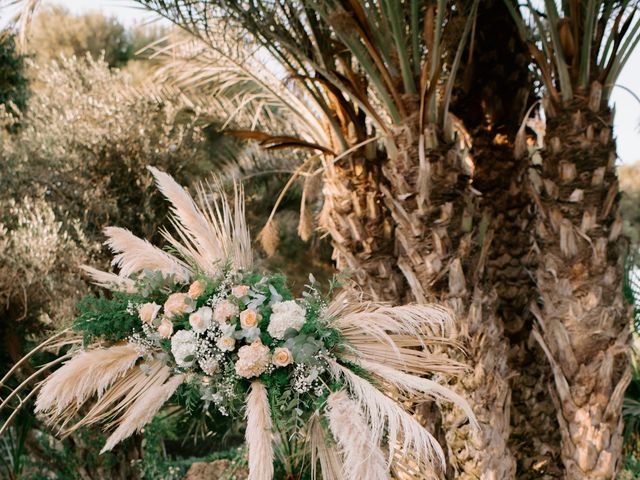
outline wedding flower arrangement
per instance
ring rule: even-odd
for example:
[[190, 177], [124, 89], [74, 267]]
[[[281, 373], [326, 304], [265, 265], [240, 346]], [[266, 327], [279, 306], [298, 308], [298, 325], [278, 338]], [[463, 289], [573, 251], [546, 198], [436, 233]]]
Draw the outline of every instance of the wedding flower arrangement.
[[331, 288], [325, 295], [311, 274], [300, 298], [295, 298], [283, 276], [257, 272], [253, 264], [241, 188], [236, 187], [231, 203], [217, 184], [199, 188], [197, 202], [168, 175], [150, 167], [160, 189], [172, 205], [174, 233], [163, 231], [171, 250], [162, 250], [118, 227], [105, 229], [119, 274], [84, 267], [96, 283], [111, 290], [111, 294], [83, 301], [75, 328], [83, 333], [86, 346], [42, 384], [35, 410], [67, 434], [82, 426], [100, 423], [112, 432], [102, 451], [109, 449], [145, 426], [182, 385], [196, 389], [206, 409], [215, 409], [224, 415], [244, 415], [247, 420], [246, 434], [251, 480], [273, 479], [274, 446], [282, 432], [305, 436], [314, 479], [319, 464], [322, 479], [388, 479], [398, 456], [408, 458], [419, 471], [434, 472], [443, 467], [444, 455], [436, 440], [401, 404], [406, 398], [427, 397], [454, 402], [475, 423], [466, 400], [428, 377], [434, 373], [460, 373], [464, 368], [431, 347], [448, 341], [452, 326], [447, 311], [434, 305], [391, 306], [364, 301]]

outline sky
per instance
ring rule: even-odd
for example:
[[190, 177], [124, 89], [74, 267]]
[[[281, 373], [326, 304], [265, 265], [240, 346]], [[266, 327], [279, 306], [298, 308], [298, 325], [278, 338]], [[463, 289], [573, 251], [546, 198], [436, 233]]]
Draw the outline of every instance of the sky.
[[[640, 101], [640, 44], [629, 59], [618, 79], [617, 83], [633, 91], [638, 99], [622, 88], [614, 88], [611, 98], [611, 102], [615, 107], [614, 133], [617, 139], [618, 154], [620, 163], [632, 163], [640, 160]], [[55, 3], [63, 5], [73, 12], [81, 13], [91, 10], [99, 10], [110, 16], [115, 16], [125, 25], [143, 22], [154, 21], [156, 17], [129, 0], [47, 0], [43, 3]]]

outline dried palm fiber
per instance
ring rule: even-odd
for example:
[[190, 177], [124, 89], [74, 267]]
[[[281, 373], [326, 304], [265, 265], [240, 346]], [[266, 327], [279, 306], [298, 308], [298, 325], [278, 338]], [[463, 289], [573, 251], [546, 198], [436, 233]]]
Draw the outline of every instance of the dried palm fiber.
[[245, 437], [248, 448], [249, 477], [248, 480], [272, 480], [274, 471], [273, 464], [272, 427], [272, 421], [266, 389], [262, 383], [258, 381], [254, 381], [251, 385], [250, 391], [247, 397], [246, 407], [247, 429], [246, 427]]
[[279, 229], [277, 223], [275, 219], [269, 219], [263, 228], [258, 235], [257, 238], [268, 257], [272, 256], [276, 253], [280, 238], [279, 235]]
[[342, 478], [346, 480], [385, 480], [389, 478], [389, 468], [380, 447], [373, 441], [373, 437], [366, 420], [357, 403], [350, 399], [344, 390], [332, 393], [327, 399], [327, 415], [331, 432], [338, 443], [343, 460]]
[[164, 274], [171, 274], [179, 281], [188, 281], [190, 277], [190, 272], [188, 267], [184, 262], [154, 246], [148, 241], [138, 238], [129, 231], [118, 227], [106, 227], [104, 232], [108, 239], [105, 243], [115, 255], [112, 261], [112, 265], [120, 268], [119, 276], [129, 277], [133, 274], [142, 272], [147, 269], [160, 271]]
[[119, 425], [107, 440], [100, 453], [103, 453], [112, 449], [116, 444], [125, 439], [143, 427], [152, 420], [155, 415], [169, 398], [174, 394], [176, 390], [184, 381], [184, 375], [177, 375], [169, 378], [168, 382], [157, 385], [151, 387], [133, 403], [121, 417]]
[[317, 465], [319, 462], [320, 466], [322, 480], [343, 480], [343, 468], [342, 463], [333, 443], [332, 439], [328, 437], [322, 425], [319, 413], [317, 413], [310, 419], [308, 430], [308, 438], [309, 448], [311, 455], [311, 474], [312, 480], [316, 480], [318, 476], [317, 473]]
[[241, 187], [236, 186], [234, 190], [234, 200], [232, 209], [224, 195], [214, 198], [208, 198], [203, 188], [198, 189], [200, 208], [186, 191], [171, 176], [152, 167], [148, 167], [153, 175], [160, 190], [171, 203], [173, 215], [172, 223], [176, 230], [178, 238], [175, 238], [165, 230], [163, 234], [171, 244], [182, 256], [189, 259], [205, 272], [214, 275], [219, 272], [221, 262], [228, 261], [235, 268], [246, 268], [251, 265], [252, 259], [249, 233], [244, 218], [244, 198]]
[[35, 411], [47, 414], [49, 422], [71, 418], [91, 396], [96, 395], [100, 397], [107, 388], [133, 367], [140, 356], [138, 349], [133, 344], [123, 344], [104, 349], [100, 348], [83, 352], [79, 354], [50, 376], [44, 382], [37, 400]]

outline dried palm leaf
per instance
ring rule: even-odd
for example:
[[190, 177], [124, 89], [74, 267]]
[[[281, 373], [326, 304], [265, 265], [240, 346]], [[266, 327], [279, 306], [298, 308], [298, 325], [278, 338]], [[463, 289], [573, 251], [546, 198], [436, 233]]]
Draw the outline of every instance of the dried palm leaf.
[[311, 472], [312, 480], [317, 480], [317, 464], [320, 463], [321, 474], [322, 480], [342, 480], [343, 465], [333, 444], [333, 440], [326, 435], [321, 423], [319, 414], [316, 413], [310, 420], [308, 430], [308, 436], [309, 448], [311, 455]]
[[81, 265], [80, 268], [86, 272], [91, 278], [95, 284], [104, 288], [114, 291], [131, 292], [129, 293], [135, 292], [135, 284], [133, 280], [108, 272], [102, 271], [86, 265]]

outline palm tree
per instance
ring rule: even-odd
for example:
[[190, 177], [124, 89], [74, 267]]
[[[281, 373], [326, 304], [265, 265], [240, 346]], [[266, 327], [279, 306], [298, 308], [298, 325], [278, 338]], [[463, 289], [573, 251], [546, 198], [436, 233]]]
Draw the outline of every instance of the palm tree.
[[[188, 31], [203, 49], [223, 58], [233, 69], [212, 69], [200, 62], [181, 81], [201, 87], [204, 77], [217, 84], [212, 92], [230, 94], [238, 106], [266, 114], [273, 108], [289, 113], [290, 131], [260, 131], [254, 124], [234, 125], [229, 134], [259, 140], [267, 146], [313, 151], [298, 171], [312, 172], [320, 164], [324, 178], [321, 225], [331, 236], [337, 268], [350, 270], [356, 287], [374, 298], [396, 303], [433, 301], [446, 302], [457, 315], [472, 372], [453, 386], [470, 400], [483, 429], [475, 438], [456, 411], [441, 410], [442, 435], [448, 446], [450, 478], [612, 478], [620, 463], [622, 397], [628, 380], [626, 311], [621, 294], [623, 271], [612, 120], [607, 100], [616, 78], [640, 37], [631, 0], [572, 0], [517, 3], [513, 0], [246, 0], [138, 0]], [[547, 126], [528, 117], [540, 98]], [[537, 147], [528, 146], [527, 124], [537, 136]], [[248, 88], [235, 88], [234, 75]], [[240, 56], [227, 45], [241, 45]], [[268, 222], [263, 239], [273, 233]]]
[[[433, 300], [445, 302], [457, 313], [474, 372], [456, 387], [470, 398], [484, 430], [475, 440], [456, 422], [457, 412], [441, 413], [450, 456], [451, 474], [464, 478], [512, 478], [528, 478], [566, 475], [570, 478], [611, 478], [617, 468], [621, 443], [619, 414], [626, 381], [626, 319], [621, 295], [622, 273], [611, 120], [606, 101], [615, 79], [637, 41], [638, 26], [629, 1], [544, 1], [544, 12], [509, 1], [306, 1], [198, 2], [150, 0], [141, 2], [165, 15], [204, 41], [221, 25], [249, 35], [281, 68], [331, 137], [322, 154], [325, 181], [322, 226], [331, 234], [337, 266], [351, 271], [359, 287], [374, 297], [396, 302]], [[526, 154], [525, 111], [537, 97], [543, 98], [548, 148]], [[556, 386], [551, 400], [545, 392], [552, 377]], [[544, 134], [532, 123], [541, 143]]]

